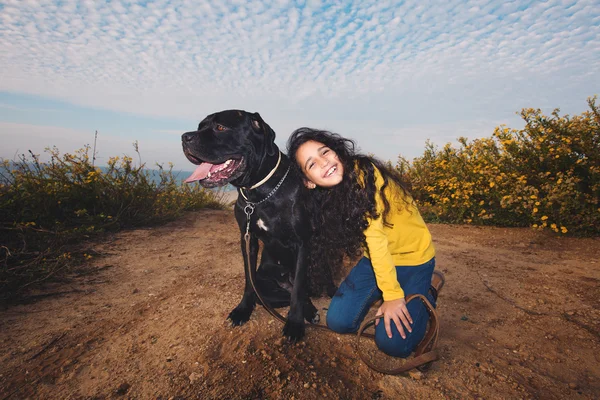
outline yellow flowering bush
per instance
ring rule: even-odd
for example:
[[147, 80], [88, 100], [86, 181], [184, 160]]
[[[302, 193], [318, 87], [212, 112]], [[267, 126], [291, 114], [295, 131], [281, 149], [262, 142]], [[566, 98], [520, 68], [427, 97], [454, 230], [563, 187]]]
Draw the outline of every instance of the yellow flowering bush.
[[428, 142], [424, 154], [410, 162], [400, 156], [396, 168], [410, 184], [413, 195], [426, 218], [432, 221], [510, 226], [530, 226], [536, 229], [548, 229], [561, 234], [596, 235], [600, 234], [600, 114], [594, 97], [588, 99], [589, 111], [572, 117], [559, 115], [559, 110], [554, 110], [550, 116], [543, 115], [541, 110], [525, 109], [520, 112], [526, 126], [520, 130], [501, 126], [496, 128], [491, 138], [476, 139], [472, 141], [460, 137], [458, 148], [448, 144], [440, 149]]
[[89, 147], [85, 147], [71, 154], [61, 154], [57, 148], [45, 149], [51, 159], [45, 163], [40, 162], [40, 157], [30, 152], [27, 156], [23, 155], [16, 161], [4, 160], [0, 166], [0, 300], [8, 297], [34, 282], [42, 280], [75, 262], [89, 260], [93, 255], [90, 251], [76, 250], [74, 246], [95, 234], [109, 230], [152, 224], [174, 218], [186, 210], [194, 210], [206, 207], [223, 207], [218, 195], [197, 185], [181, 185], [172, 170], [172, 164], [166, 169], [159, 165], [158, 178], [152, 179], [151, 173], [142, 165], [136, 166], [130, 156], [110, 157], [106, 168], [101, 169], [91, 164]]

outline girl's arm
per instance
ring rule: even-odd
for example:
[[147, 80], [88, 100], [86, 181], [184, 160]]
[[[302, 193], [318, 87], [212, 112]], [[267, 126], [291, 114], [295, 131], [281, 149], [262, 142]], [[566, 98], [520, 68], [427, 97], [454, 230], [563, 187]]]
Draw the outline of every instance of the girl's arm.
[[[369, 227], [364, 231], [367, 247], [367, 252], [372, 263], [376, 279], [377, 285], [382, 292], [384, 301], [377, 312], [377, 316], [383, 315], [386, 332], [388, 337], [392, 338], [391, 322], [389, 321], [393, 320], [401, 336], [406, 337], [403, 326], [411, 332], [412, 319], [406, 305], [404, 292], [400, 286], [397, 278], [396, 269], [392, 256], [389, 250], [389, 245], [388, 238], [384, 229], [383, 216], [384, 205], [380, 193], [383, 183], [383, 179], [377, 169], [375, 171], [375, 185], [377, 189], [375, 197], [377, 210], [379, 217], [375, 219], [369, 219]], [[379, 320], [375, 322], [378, 324]]]
[[[386, 332], [389, 338], [392, 338], [391, 321], [394, 321], [398, 331], [403, 338], [406, 338], [403, 326], [410, 332], [412, 332], [412, 319], [408, 311], [404, 297], [404, 293], [397, 279], [396, 269], [391, 255], [388, 248], [388, 241], [383, 228], [382, 218], [381, 215], [378, 219], [370, 221], [369, 227], [365, 230], [365, 234], [367, 243], [367, 249], [375, 274], [377, 285], [382, 292], [384, 301], [378, 310], [376, 316], [383, 315]], [[380, 322], [377, 319], [376, 325]]]
[[384, 301], [395, 300], [404, 297], [404, 292], [399, 284], [393, 259], [388, 247], [388, 239], [383, 227], [382, 216], [378, 218], [370, 221], [369, 227], [364, 231], [367, 247], [367, 252], [373, 266], [378, 287], [383, 293], [383, 297]]

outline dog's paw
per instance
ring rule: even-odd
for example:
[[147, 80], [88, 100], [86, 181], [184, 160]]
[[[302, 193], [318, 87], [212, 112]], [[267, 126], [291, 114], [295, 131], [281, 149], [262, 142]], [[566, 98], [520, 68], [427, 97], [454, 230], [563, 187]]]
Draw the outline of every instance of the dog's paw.
[[319, 313], [317, 309], [313, 304], [309, 302], [309, 303], [304, 305], [303, 313], [304, 315], [304, 319], [308, 322], [312, 324], [316, 324], [320, 321], [320, 317]]
[[306, 321], [312, 324], [316, 324], [320, 322], [320, 315], [317, 309], [313, 308], [312, 310], [306, 311], [305, 310], [305, 315], [304, 317]]
[[293, 322], [288, 319], [285, 324], [283, 330], [283, 334], [290, 342], [294, 343], [301, 340], [305, 334], [305, 328], [304, 323]]
[[248, 321], [253, 310], [246, 308], [237, 307], [231, 311], [227, 318], [227, 320], [231, 322], [231, 326], [238, 326], [242, 325]]
[[320, 315], [318, 311], [316, 311], [312, 318], [309, 322], [313, 324], [318, 324], [320, 321]]

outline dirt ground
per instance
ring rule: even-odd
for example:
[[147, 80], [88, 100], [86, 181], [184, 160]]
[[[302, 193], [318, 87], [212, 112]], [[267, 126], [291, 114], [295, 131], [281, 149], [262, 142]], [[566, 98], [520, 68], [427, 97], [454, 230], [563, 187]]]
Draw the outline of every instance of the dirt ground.
[[[555, 237], [525, 229], [509, 229], [465, 226], [429, 225], [437, 247], [437, 264], [448, 279], [438, 301], [441, 320], [440, 358], [428, 372], [391, 376], [372, 371], [359, 359], [354, 347], [354, 338], [308, 328], [305, 341], [293, 345], [282, 339], [282, 325], [259, 306], [245, 326], [231, 328], [224, 319], [241, 298], [244, 279], [237, 227], [231, 211], [206, 211], [191, 213], [168, 225], [119, 233], [92, 247], [103, 256], [94, 257], [90, 266], [65, 282], [46, 287], [35, 302], [0, 309], [0, 399], [334, 399], [477, 399], [578, 399], [600, 398], [600, 240]], [[324, 321], [328, 299], [315, 299]]]

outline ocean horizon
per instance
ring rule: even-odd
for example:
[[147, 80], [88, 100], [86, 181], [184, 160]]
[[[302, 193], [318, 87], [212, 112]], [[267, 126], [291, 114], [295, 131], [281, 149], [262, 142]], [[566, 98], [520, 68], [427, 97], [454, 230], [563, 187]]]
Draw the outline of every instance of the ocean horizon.
[[[177, 170], [178, 171], [173, 170], [172, 173], [175, 179], [180, 186], [188, 183], [184, 183], [185, 179], [191, 175], [193, 171]], [[157, 184], [160, 183], [160, 169], [143, 168], [143, 170], [149, 174], [149, 177], [152, 182]], [[237, 190], [233, 185], [227, 184], [227, 185], [220, 187], [213, 188], [212, 190], [219, 191], [228, 192]], [[5, 184], [9, 184], [11, 183], [7, 176], [0, 174], [0, 183]], [[102, 173], [106, 173], [109, 168], [105, 166], [98, 166]], [[7, 168], [12, 168], [13, 161], [12, 161]], [[28, 163], [32, 166], [34, 164]], [[198, 184], [196, 183], [190, 183], [191, 184]]]

